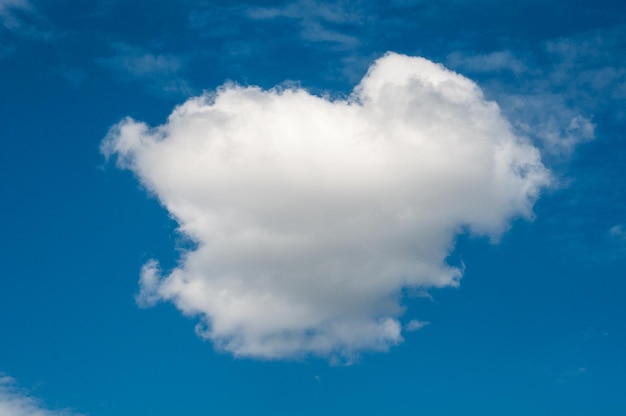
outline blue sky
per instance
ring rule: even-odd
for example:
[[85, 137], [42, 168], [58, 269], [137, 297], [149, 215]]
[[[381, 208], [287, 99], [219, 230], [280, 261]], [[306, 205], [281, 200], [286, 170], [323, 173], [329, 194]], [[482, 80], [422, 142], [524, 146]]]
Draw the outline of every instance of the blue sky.
[[626, 5], [612, 1], [520, 1], [504, 5], [493, 0], [319, 2], [314, 0], [259, 2], [0, 0], [0, 192], [2, 211], [0, 298], [0, 415], [398, 414], [451, 415], [626, 415], [626, 303], [626, 181]]

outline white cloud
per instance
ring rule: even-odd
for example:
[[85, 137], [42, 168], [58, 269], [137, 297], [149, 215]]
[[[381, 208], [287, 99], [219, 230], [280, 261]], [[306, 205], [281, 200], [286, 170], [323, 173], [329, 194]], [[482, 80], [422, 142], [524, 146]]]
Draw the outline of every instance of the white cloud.
[[401, 289], [457, 286], [463, 270], [445, 263], [457, 234], [465, 230], [497, 239], [514, 217], [532, 218], [532, 204], [551, 179], [536, 148], [515, 134], [495, 103], [486, 101], [474, 82], [427, 60], [390, 53], [375, 62], [348, 100], [313, 96], [301, 88], [265, 90], [228, 84], [205, 96], [191, 99], [174, 110], [165, 124], [154, 129], [128, 117], [113, 128], [101, 146], [107, 156], [116, 155], [119, 167], [130, 169], [150, 192], [154, 193], [180, 226], [180, 231], [198, 243], [196, 248], [184, 254], [178, 267], [162, 276], [156, 261], [150, 260], [142, 270], [138, 302], [144, 306], [170, 300], [186, 315], [200, 317], [197, 334], [239, 357], [286, 358], [309, 354], [349, 360], [363, 350], [385, 350], [402, 341]]
[[31, 396], [24, 390], [17, 387], [15, 380], [11, 377], [0, 374], [0, 415], [5, 416], [78, 416], [77, 414], [67, 410], [53, 410], [47, 409], [45, 405], [39, 400]]

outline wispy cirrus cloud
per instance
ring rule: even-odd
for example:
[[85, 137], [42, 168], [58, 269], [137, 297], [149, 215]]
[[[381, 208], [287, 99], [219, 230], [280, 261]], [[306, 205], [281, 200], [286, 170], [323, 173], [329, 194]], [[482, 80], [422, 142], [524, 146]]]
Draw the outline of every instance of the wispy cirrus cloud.
[[[491, 94], [496, 97], [509, 117], [514, 120], [519, 133], [532, 138], [541, 146], [546, 154], [561, 155], [570, 155], [579, 144], [595, 139], [595, 127], [590, 109], [575, 104], [568, 93], [561, 90], [560, 86], [555, 83], [549, 83], [545, 80], [551, 76], [550, 72], [534, 64], [532, 57], [517, 58], [511, 51], [499, 51], [483, 54], [472, 54], [456, 52], [447, 56], [448, 64], [464, 73], [477, 74], [487, 79], [486, 83]], [[508, 83], [517, 84], [516, 88], [510, 88]]]
[[44, 15], [39, 12], [29, 0], [0, 0], [0, 57], [12, 55], [16, 48], [16, 39], [25, 39], [37, 41], [49, 41], [55, 38], [57, 35]]
[[521, 59], [516, 58], [511, 51], [506, 50], [474, 55], [460, 52], [454, 52], [447, 56], [447, 63], [455, 68], [462, 68], [474, 72], [498, 72], [509, 71], [515, 74], [520, 74], [528, 69]]
[[490, 91], [497, 99], [510, 117], [517, 120], [517, 126], [523, 134], [536, 138], [548, 153], [570, 155], [578, 145], [594, 139], [596, 135], [594, 116], [600, 114], [620, 122], [626, 121], [626, 113], [623, 105], [626, 101], [626, 27], [615, 26], [544, 41], [538, 48], [519, 47], [515, 50], [508, 50], [485, 53], [453, 52], [447, 56], [447, 64], [464, 73], [481, 76]]
[[298, 0], [279, 7], [259, 7], [249, 8], [247, 12], [249, 18], [260, 20], [270, 20], [280, 18], [294, 19], [300, 25], [300, 36], [305, 40], [313, 42], [323, 42], [346, 48], [354, 48], [359, 42], [356, 36], [349, 34], [348, 28], [352, 26], [361, 26], [366, 23], [366, 17], [359, 3], [342, 1], [330, 3], [308, 0]]
[[11, 30], [20, 30], [22, 24], [19, 14], [32, 11], [32, 7], [27, 0], [0, 0], [0, 20], [4, 28]]
[[0, 23], [4, 29], [19, 36], [33, 39], [46, 41], [54, 38], [55, 34], [50, 24], [43, 14], [28, 0], [0, 0]]
[[[626, 26], [622, 25], [580, 33], [574, 36], [555, 39], [546, 42], [546, 50], [554, 63], [549, 73], [551, 84], [566, 91], [574, 98], [578, 100], [584, 100], [593, 110], [598, 110], [610, 103], [626, 102]], [[616, 116], [624, 118], [626, 114], [624, 110], [612, 108]]]
[[158, 94], [173, 95], [191, 95], [192, 89], [181, 74], [184, 67], [184, 60], [179, 55], [164, 53], [154, 53], [144, 48], [123, 43], [112, 44], [113, 56], [97, 58], [96, 62], [102, 67], [110, 71], [124, 81], [137, 81], [143, 83], [149, 90]]
[[333, 100], [312, 95], [300, 88], [265, 90], [228, 84], [211, 94], [190, 100], [174, 110], [164, 125], [154, 128], [129, 118], [115, 126], [101, 146], [105, 155], [117, 157], [118, 166], [132, 170], [146, 188], [157, 196], [180, 226], [179, 231], [197, 243], [197, 247], [185, 253], [176, 269], [164, 272], [153, 259], [142, 268], [138, 303], [146, 307], [165, 300], [173, 303], [186, 315], [200, 318], [196, 333], [236, 356], [278, 359], [314, 355], [350, 361], [362, 351], [382, 351], [403, 341], [402, 332], [416, 330], [427, 323], [415, 320], [403, 325], [402, 289], [458, 286], [463, 269], [445, 263], [458, 233], [466, 232], [498, 238], [516, 217], [532, 218], [532, 207], [541, 189], [550, 183], [550, 174], [540, 161], [540, 153], [523, 137], [517, 136], [495, 103], [486, 100], [475, 83], [425, 59], [389, 53], [375, 62], [349, 98]]

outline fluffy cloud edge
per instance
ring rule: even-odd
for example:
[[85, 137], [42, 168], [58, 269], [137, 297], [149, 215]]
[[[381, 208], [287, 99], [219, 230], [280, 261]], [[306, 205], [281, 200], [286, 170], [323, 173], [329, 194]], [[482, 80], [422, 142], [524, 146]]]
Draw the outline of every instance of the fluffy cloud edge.
[[68, 409], [59, 409], [55, 410], [48, 407], [39, 399], [30, 394], [27, 390], [19, 387], [17, 381], [13, 378], [7, 375], [0, 373], [0, 414], [3, 416], [82, 416], [80, 414]]

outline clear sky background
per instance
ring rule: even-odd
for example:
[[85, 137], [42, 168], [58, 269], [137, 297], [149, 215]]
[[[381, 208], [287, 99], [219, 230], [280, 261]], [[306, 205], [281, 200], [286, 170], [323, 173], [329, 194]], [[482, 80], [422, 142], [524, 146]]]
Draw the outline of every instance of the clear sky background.
[[[0, 237], [0, 409], [1, 415], [198, 415], [221, 414], [622, 415], [626, 414], [626, 117], [626, 3], [615, 1], [402, 0], [346, 2], [289, 1], [283, 2], [0, 0], [0, 192], [2, 227]], [[376, 61], [390, 63], [388, 52], [425, 58], [465, 77], [426, 65], [431, 75], [444, 74], [461, 83], [467, 78], [479, 86], [457, 110], [439, 100], [449, 90], [404, 84], [373, 110], [385, 113], [378, 126], [373, 117], [353, 116], [350, 126], [384, 129], [384, 120], [396, 118], [395, 105], [406, 97], [409, 110], [399, 121], [421, 120], [409, 134], [432, 127], [446, 139], [428, 136], [442, 161], [439, 176], [403, 181], [397, 195], [382, 195], [394, 213], [364, 228], [391, 240], [391, 244], [369, 235], [366, 247], [382, 248], [373, 264], [404, 264], [399, 252], [416, 243], [422, 264], [435, 267], [408, 286], [399, 281], [374, 292], [375, 308], [357, 295], [360, 282], [381, 282], [376, 272], [343, 285], [345, 271], [363, 263], [363, 254], [334, 268], [314, 257], [299, 268], [344, 273], [328, 284], [338, 282], [337, 298], [314, 294], [305, 283], [315, 279], [298, 270], [288, 300], [307, 303], [313, 324], [295, 323], [297, 346], [282, 349], [263, 338], [283, 333], [286, 324], [256, 303], [238, 322], [230, 309], [215, 311], [210, 291], [173, 289], [145, 273], [140, 286], [140, 271], [158, 260], [163, 279], [178, 269], [183, 283], [219, 272], [241, 274], [223, 281], [240, 283], [259, 271], [258, 264], [216, 236], [215, 252], [198, 251], [224, 223], [223, 215], [207, 235], [179, 212], [193, 196], [213, 197], [222, 185], [236, 198], [253, 190], [222, 171], [212, 183], [175, 176], [188, 164], [176, 139], [213, 126], [225, 137], [252, 138], [206, 117], [199, 128], [185, 115], [178, 130], [159, 130], [173, 144], [156, 158], [136, 144], [125, 169], [119, 163], [128, 134], [111, 128], [128, 116], [154, 127], [166, 124], [174, 108], [203, 93], [257, 89], [257, 95], [234, 98], [229, 109], [243, 120], [260, 119], [249, 131], [283, 123], [294, 134], [289, 107], [318, 121], [311, 136], [345, 138], [333, 116], [349, 108], [351, 93]], [[484, 178], [457, 188], [482, 162], [456, 138], [478, 143], [476, 126], [485, 126], [485, 154], [507, 133], [537, 149], [551, 182], [534, 181], [539, 193], [531, 198], [533, 214], [524, 215], [521, 201], [508, 210], [495, 208], [501, 195], [483, 191]], [[474, 205], [485, 208], [465, 222], [445, 218], [422, 238], [388, 230], [386, 219], [398, 219], [393, 204], [424, 200], [434, 201], [438, 216]], [[298, 154], [312, 154], [309, 167], [326, 161], [303, 139], [283, 156], [299, 166]], [[390, 147], [387, 162], [419, 166], [437, 156], [407, 156]], [[257, 289], [283, 300], [289, 283], [269, 277]], [[415, 70], [418, 60], [399, 61], [381, 78], [392, 85], [402, 64]], [[442, 277], [437, 286], [426, 279], [443, 274], [442, 263], [462, 271], [462, 277]], [[284, 89], [301, 93], [304, 103], [283, 105]], [[276, 196], [261, 193], [242, 202], [256, 208]], [[500, 106], [496, 121], [484, 119], [490, 100]], [[333, 168], [344, 167], [349, 179], [352, 154], [345, 153]], [[298, 318], [290, 304], [278, 307], [277, 315]], [[314, 206], [320, 199], [305, 186], [303, 195]], [[326, 335], [329, 347], [314, 345], [315, 334]], [[342, 310], [320, 324], [317, 320], [335, 307]], [[450, 200], [430, 191], [453, 188]], [[419, 218], [411, 224], [417, 231], [431, 223]], [[270, 189], [274, 181], [260, 178], [258, 189]], [[369, 306], [340, 309], [355, 299]], [[346, 208], [332, 198], [320, 206]], [[211, 328], [211, 322], [231, 322], [239, 325]], [[322, 248], [337, 243], [316, 235]], [[347, 233], [348, 247], [362, 237]], [[187, 261], [194, 252], [207, 263]], [[364, 199], [378, 196], [365, 185]], [[189, 306], [197, 293], [202, 306]], [[355, 321], [366, 329], [352, 334]], [[286, 149], [277, 138], [276, 152]]]

